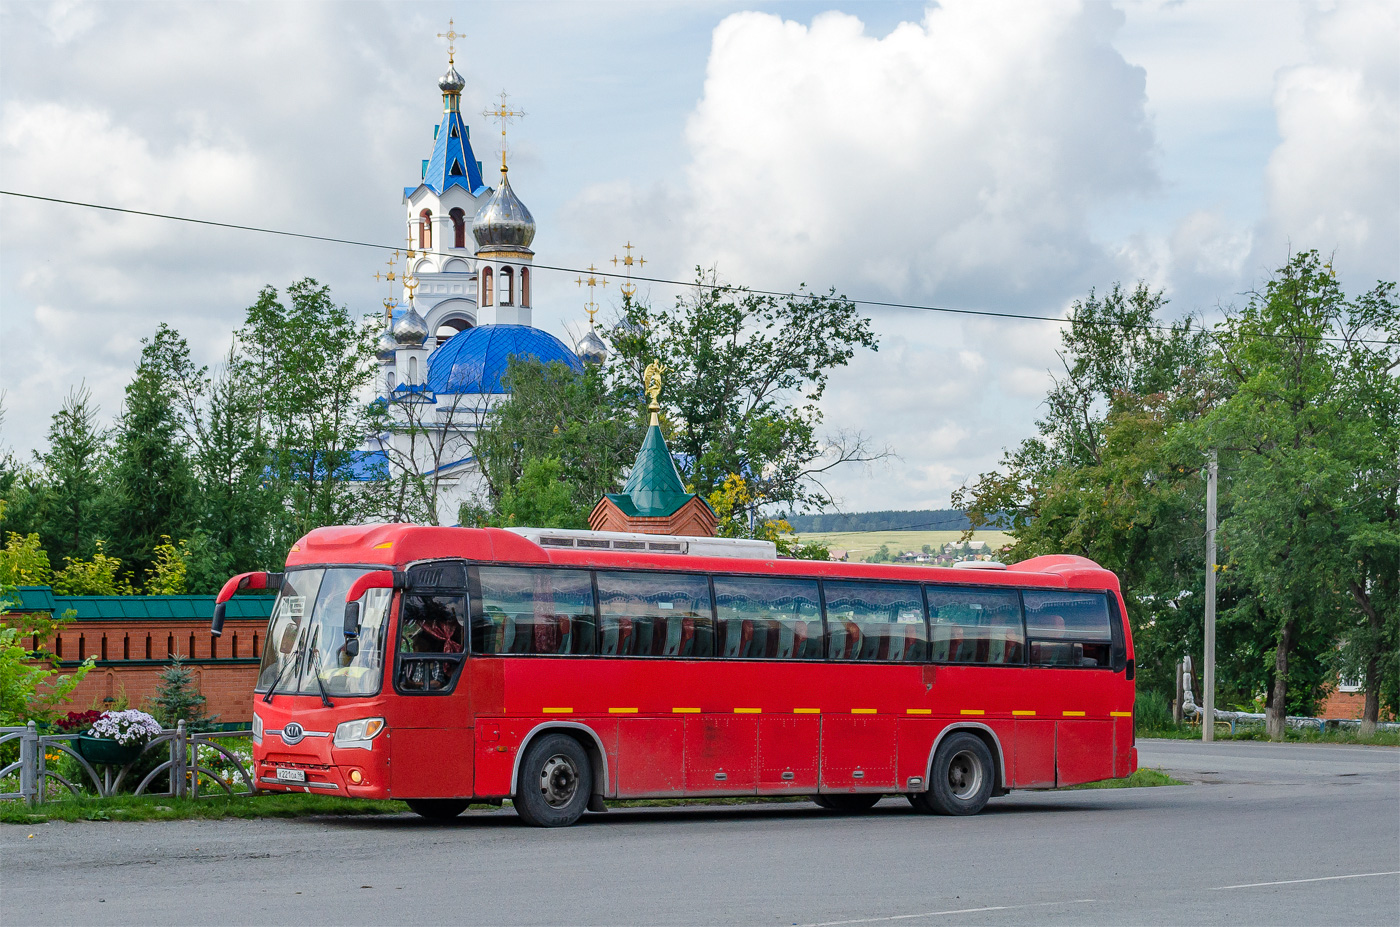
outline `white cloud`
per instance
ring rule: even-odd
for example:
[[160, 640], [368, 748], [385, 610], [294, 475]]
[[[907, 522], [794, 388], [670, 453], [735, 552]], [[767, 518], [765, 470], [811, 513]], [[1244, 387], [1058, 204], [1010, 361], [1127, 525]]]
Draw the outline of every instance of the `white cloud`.
[[1102, 260], [1102, 250], [1088, 238], [1086, 216], [1099, 202], [1154, 188], [1151, 132], [1144, 115], [1144, 73], [1126, 63], [1110, 44], [1122, 15], [1101, 5], [954, 2], [928, 9], [922, 23], [903, 23], [882, 39], [867, 35], [859, 18], [838, 12], [820, 14], [808, 26], [767, 14], [743, 13], [728, 17], [716, 28], [703, 94], [687, 129], [693, 158], [686, 174], [693, 209], [687, 224], [694, 253], [717, 256], [721, 266], [742, 279], [791, 281], [836, 268], [849, 287], [902, 295], [976, 291], [984, 298], [1028, 293]]
[[1310, 59], [1278, 74], [1274, 98], [1280, 141], [1267, 166], [1268, 214], [1262, 224], [1260, 264], [1277, 266], [1287, 246], [1337, 252], [1338, 264], [1354, 287], [1379, 277], [1394, 280], [1400, 267], [1400, 117], [1400, 61], [1396, 37], [1400, 35], [1400, 8], [1392, 3], [1338, 3], [1309, 17]]

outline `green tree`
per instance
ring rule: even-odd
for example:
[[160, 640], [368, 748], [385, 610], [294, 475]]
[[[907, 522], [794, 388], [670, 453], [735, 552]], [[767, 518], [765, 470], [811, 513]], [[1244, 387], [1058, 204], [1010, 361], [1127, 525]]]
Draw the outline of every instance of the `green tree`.
[[623, 321], [612, 334], [616, 352], [612, 362], [629, 372], [633, 390], [640, 386], [642, 369], [654, 360], [666, 368], [661, 402], [668, 440], [684, 480], [699, 495], [709, 498], [732, 473], [743, 477], [749, 488], [753, 514], [776, 507], [781, 511], [828, 507], [833, 501], [820, 481], [823, 474], [845, 463], [873, 460], [885, 453], [872, 450], [863, 436], [853, 433], [822, 438], [819, 404], [832, 371], [847, 364], [859, 348], [878, 349], [869, 321], [845, 297], [805, 293], [779, 297], [724, 286], [697, 270], [696, 287], [666, 310], [625, 299]]
[[[1248, 578], [1255, 595], [1233, 608], [1230, 618], [1253, 626], [1256, 639], [1272, 644], [1262, 652], [1269, 736], [1282, 739], [1289, 709], [1310, 713], [1330, 681], [1335, 665], [1323, 657], [1340, 637], [1350, 636], [1367, 655], [1369, 683], [1377, 691], [1384, 622], [1376, 635], [1368, 635], [1373, 620], [1364, 606], [1386, 599], [1395, 568], [1395, 535], [1396, 428], [1388, 388], [1377, 380], [1400, 363], [1400, 339], [1392, 284], [1381, 284], [1360, 300], [1348, 299], [1331, 268], [1314, 250], [1295, 255], [1239, 313], [1231, 315], [1217, 330], [1218, 365], [1229, 395], [1201, 422], [1200, 441], [1220, 449], [1228, 501], [1219, 529], [1226, 563]], [[1368, 415], [1363, 395], [1376, 399]]]
[[114, 555], [125, 563], [134, 578], [150, 570], [163, 537], [187, 537], [194, 526], [194, 479], [181, 434], [173, 388], [164, 371], [157, 345], [147, 340], [132, 381], [126, 386], [124, 406], [116, 427], [110, 481], [113, 506], [109, 542]]
[[954, 505], [967, 508], [971, 529], [1006, 524], [1016, 542], [1005, 556], [1014, 562], [1042, 554], [1073, 553], [1092, 559], [1119, 574], [1132, 625], [1140, 686], [1165, 693], [1172, 689], [1175, 660], [1200, 646], [1204, 513], [1203, 454], [1180, 429], [1198, 419], [1214, 400], [1208, 366], [1206, 333], [1185, 320], [1162, 325], [1163, 295], [1140, 283], [1130, 291], [1116, 284], [1102, 297], [1095, 292], [1074, 303], [1059, 352], [1063, 370], [1052, 385], [1037, 435], [1004, 454], [1001, 466], [953, 495]]
[[8, 532], [4, 547], [0, 552], [0, 586], [37, 586], [50, 584], [52, 571], [47, 552], [42, 548], [38, 534], [22, 536], [14, 532]]
[[563, 480], [563, 466], [558, 458], [536, 458], [527, 461], [521, 478], [504, 492], [497, 503], [498, 514], [486, 519], [482, 523], [500, 527], [523, 526], [565, 528], [588, 528], [587, 521], [574, 501], [576, 488]]
[[165, 728], [174, 728], [180, 720], [186, 721], [186, 729], [194, 731], [210, 729], [216, 718], [206, 715], [206, 697], [200, 692], [193, 673], [186, 667], [180, 655], [172, 655], [169, 664], [160, 672], [157, 692], [152, 702], [153, 715]]
[[0, 726], [24, 724], [31, 720], [42, 721], [51, 720], [58, 707], [78, 685], [95, 664], [95, 657], [90, 657], [70, 674], [60, 674], [58, 657], [39, 651], [31, 651], [25, 646], [28, 639], [46, 640], [73, 619], [72, 611], [57, 620], [47, 613], [16, 613], [8, 610], [17, 599], [14, 587], [0, 583]]
[[261, 426], [261, 401], [259, 389], [234, 343], [215, 373], [193, 362], [186, 339], [163, 323], [148, 343], [144, 354], [158, 370], [174, 396], [178, 424], [196, 479], [196, 524], [188, 539], [190, 550], [188, 581], [191, 592], [214, 592], [231, 573], [263, 568], [280, 561], [286, 551], [273, 548], [270, 524], [281, 500], [267, 476], [271, 462], [266, 432]]
[[129, 582], [120, 576], [121, 560], [106, 555], [103, 542], [97, 539], [94, 543], [94, 555], [88, 560], [69, 557], [64, 557], [65, 567], [53, 575], [52, 584], [53, 591], [60, 595], [131, 595], [134, 591]]
[[284, 305], [273, 287], [265, 287], [248, 313], [237, 338], [241, 347], [239, 376], [255, 386], [257, 417], [254, 428], [269, 447], [268, 481], [281, 503], [271, 517], [272, 549], [284, 551], [300, 536], [316, 527], [357, 521], [377, 504], [355, 480], [353, 466], [367, 426], [361, 395], [372, 380], [375, 322], [356, 322], [345, 307], [333, 303], [328, 288], [307, 277], [287, 288], [288, 303]]
[[56, 558], [84, 556], [92, 551], [94, 542], [103, 532], [103, 482], [107, 461], [107, 450], [104, 436], [97, 427], [98, 407], [92, 402], [91, 393], [83, 386], [71, 391], [52, 420], [48, 435], [48, 449], [41, 457], [47, 502], [42, 533], [46, 549]]
[[[589, 365], [581, 375], [558, 361], [545, 365], [537, 361], [511, 359], [506, 380], [512, 391], [504, 401], [498, 404], [473, 441], [496, 513], [506, 514], [505, 496], [518, 494], [516, 489], [533, 462], [551, 460], [558, 467], [557, 479], [568, 487], [568, 512], [555, 512], [560, 521], [586, 528], [588, 514], [605, 493], [620, 491], [626, 469], [634, 462], [645, 432], [644, 408], [636, 385], [613, 369]], [[463, 515], [463, 525], [475, 520], [469, 508]], [[536, 481], [543, 471], [536, 466]]]

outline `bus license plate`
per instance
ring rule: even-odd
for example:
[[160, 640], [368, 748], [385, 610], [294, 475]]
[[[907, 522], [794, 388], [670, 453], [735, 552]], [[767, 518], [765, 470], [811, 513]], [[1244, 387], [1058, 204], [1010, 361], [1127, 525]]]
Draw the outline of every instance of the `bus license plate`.
[[303, 769], [283, 768], [278, 767], [276, 771], [276, 778], [281, 781], [298, 782], [303, 784], [306, 780], [306, 773]]

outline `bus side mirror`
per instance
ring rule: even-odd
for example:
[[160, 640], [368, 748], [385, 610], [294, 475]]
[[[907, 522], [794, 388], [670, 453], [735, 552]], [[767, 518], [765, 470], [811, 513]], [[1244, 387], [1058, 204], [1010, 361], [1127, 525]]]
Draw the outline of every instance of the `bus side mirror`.
[[343, 631], [346, 638], [345, 651], [347, 655], [353, 657], [357, 655], [359, 650], [358, 636], [360, 627], [361, 607], [360, 599], [371, 589], [381, 588], [394, 590], [406, 588], [407, 584], [407, 575], [403, 572], [387, 570], [379, 570], [364, 574], [353, 583], [347, 592], [343, 624]]
[[221, 636], [226, 614], [226, 603], [236, 593], [245, 591], [275, 589], [279, 588], [284, 578], [284, 573], [250, 572], [234, 576], [225, 583], [216, 597], [213, 617], [211, 623], [211, 634], [216, 637]]
[[348, 656], [353, 657], [359, 653], [359, 644], [358, 637], [360, 625], [360, 611], [361, 605], [359, 601], [350, 601], [346, 603], [344, 616], [343, 629], [345, 637], [345, 651]]

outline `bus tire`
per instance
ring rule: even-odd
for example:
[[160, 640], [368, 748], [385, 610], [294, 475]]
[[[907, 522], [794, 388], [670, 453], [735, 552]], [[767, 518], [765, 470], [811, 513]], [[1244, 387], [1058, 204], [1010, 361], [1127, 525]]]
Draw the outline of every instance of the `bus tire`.
[[420, 816], [430, 820], [444, 821], [452, 819], [460, 815], [469, 805], [469, 799], [407, 799], [406, 803], [412, 811]]
[[934, 758], [928, 791], [917, 796], [911, 796], [911, 801], [917, 809], [945, 815], [969, 815], [979, 813], [988, 802], [995, 784], [995, 775], [991, 752], [980, 737], [965, 731], [948, 735], [939, 746]]
[[813, 800], [821, 807], [834, 812], [845, 814], [859, 813], [869, 810], [875, 806], [881, 798], [881, 794], [858, 793], [860, 794], [825, 794], [814, 796]]
[[529, 825], [543, 827], [570, 826], [579, 819], [588, 805], [593, 783], [593, 771], [587, 752], [581, 744], [571, 736], [560, 733], [549, 733], [532, 740], [521, 761], [514, 806], [521, 819]]

